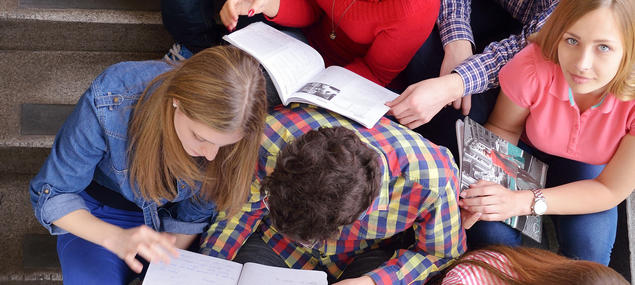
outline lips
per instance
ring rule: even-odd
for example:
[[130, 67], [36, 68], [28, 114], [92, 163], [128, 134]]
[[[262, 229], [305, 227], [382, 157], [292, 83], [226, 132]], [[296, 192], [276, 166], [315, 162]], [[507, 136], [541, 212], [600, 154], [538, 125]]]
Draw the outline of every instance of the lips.
[[577, 84], [583, 84], [591, 80], [592, 79], [587, 77], [581, 76], [580, 76], [570, 73], [570, 75], [573, 81]]

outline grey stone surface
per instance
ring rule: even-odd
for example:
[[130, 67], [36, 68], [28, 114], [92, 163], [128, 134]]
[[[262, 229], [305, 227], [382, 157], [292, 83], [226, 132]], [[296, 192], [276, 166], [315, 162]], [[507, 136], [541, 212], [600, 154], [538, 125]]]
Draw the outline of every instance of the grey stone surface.
[[25, 234], [48, 234], [48, 232], [38, 223], [34, 217], [33, 211], [29, 201], [28, 188], [28, 183], [33, 174], [28, 175], [8, 173], [0, 173], [0, 217], [5, 217], [0, 220], [0, 246], [3, 250], [0, 253], [0, 282], [14, 280], [60, 280], [59, 269], [50, 270], [52, 269], [32, 268], [26, 271], [23, 266], [23, 251], [22, 246]]
[[160, 11], [160, 0], [112, 0], [108, 1], [98, 0], [19, 0], [18, 8], [37, 8], [60, 9], [102, 9], [148, 11]]
[[31, 148], [9, 147], [0, 147], [0, 173], [10, 174], [33, 175], [38, 172], [50, 152], [50, 148]]
[[108, 52], [40, 52], [18, 51], [0, 51], [0, 101], [0, 142], [0, 146], [45, 147], [51, 147], [53, 140], [53, 136], [20, 136], [19, 115], [20, 104], [26, 103], [49, 104], [74, 104], [87, 88], [94, 78], [107, 66], [122, 61], [156, 59], [161, 57], [163, 53], [130, 53]]
[[172, 38], [161, 24], [133, 24], [111, 23], [89, 23], [60, 21], [0, 19], [0, 50], [58, 51], [106, 51], [129, 52], [156, 52], [165, 53], [173, 43]]
[[70, 104], [21, 104], [20, 133], [22, 135], [55, 135], [59, 130], [68, 117], [74, 109], [74, 105]]

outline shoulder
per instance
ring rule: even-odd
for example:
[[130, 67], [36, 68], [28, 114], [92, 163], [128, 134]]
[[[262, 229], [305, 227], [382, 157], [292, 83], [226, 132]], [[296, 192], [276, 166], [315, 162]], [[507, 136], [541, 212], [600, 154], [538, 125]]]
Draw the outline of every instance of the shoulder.
[[124, 93], [131, 94], [136, 93], [140, 94], [151, 80], [172, 68], [170, 64], [164, 61], [154, 60], [149, 61], [132, 61], [117, 63], [105, 69], [93, 82], [91, 87], [97, 96], [101, 94], [112, 93]]

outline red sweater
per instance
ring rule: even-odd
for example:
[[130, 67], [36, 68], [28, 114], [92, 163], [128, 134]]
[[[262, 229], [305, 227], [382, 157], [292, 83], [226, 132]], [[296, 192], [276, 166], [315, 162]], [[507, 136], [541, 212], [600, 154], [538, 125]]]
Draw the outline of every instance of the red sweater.
[[[323, 57], [327, 66], [334, 65], [342, 66], [382, 86], [386, 86], [404, 69], [431, 32], [439, 11], [439, 0], [356, 0], [343, 15], [344, 11], [353, 0], [280, 0], [280, 7], [277, 16], [269, 20], [283, 26], [303, 28], [311, 46], [315, 48]], [[332, 29], [332, 18], [335, 22], [337, 38], [333, 40], [329, 39]]]

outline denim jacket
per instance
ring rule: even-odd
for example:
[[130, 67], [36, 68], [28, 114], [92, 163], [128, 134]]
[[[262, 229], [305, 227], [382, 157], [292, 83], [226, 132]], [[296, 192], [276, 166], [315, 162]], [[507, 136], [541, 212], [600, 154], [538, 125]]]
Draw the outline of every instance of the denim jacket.
[[185, 234], [196, 234], [202, 232], [209, 222], [217, 213], [215, 204], [194, 197], [200, 189], [200, 183], [196, 183], [195, 188], [191, 188], [181, 180], [177, 179], [178, 195], [173, 201], [162, 199], [159, 204], [142, 198], [139, 189], [131, 187], [128, 174], [128, 127], [134, 107], [146, 87], [152, 79], [172, 68], [168, 63], [160, 61], [121, 62], [108, 68], [94, 80], [90, 87], [83, 95], [57, 135], [49, 156], [37, 175], [30, 181], [30, 198], [37, 220], [53, 234], [63, 234], [67, 232], [51, 223], [74, 211], [87, 208], [83, 199], [79, 194], [93, 181], [117, 192], [137, 205], [143, 212], [145, 224], [157, 231], [161, 231]]

